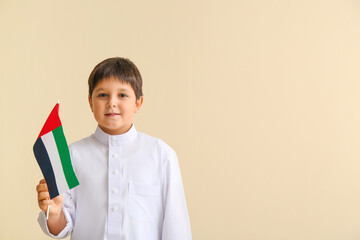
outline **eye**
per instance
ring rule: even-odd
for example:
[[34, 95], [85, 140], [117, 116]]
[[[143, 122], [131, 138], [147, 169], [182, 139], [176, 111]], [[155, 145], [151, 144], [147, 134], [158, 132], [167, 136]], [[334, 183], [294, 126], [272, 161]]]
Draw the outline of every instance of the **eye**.
[[125, 94], [120, 94], [118, 95], [122, 98], [126, 98], [128, 96]]
[[101, 93], [97, 96], [101, 98], [107, 97], [107, 94], [103, 93]]

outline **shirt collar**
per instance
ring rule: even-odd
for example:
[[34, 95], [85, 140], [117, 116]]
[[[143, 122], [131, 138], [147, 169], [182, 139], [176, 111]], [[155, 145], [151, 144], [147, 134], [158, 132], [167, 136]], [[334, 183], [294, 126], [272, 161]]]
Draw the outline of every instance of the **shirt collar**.
[[95, 132], [94, 135], [95, 138], [102, 143], [107, 146], [110, 144], [114, 145], [112, 146], [119, 145], [123, 145], [129, 143], [135, 139], [137, 135], [137, 132], [135, 127], [133, 123], [131, 127], [126, 133], [125, 133], [118, 135], [110, 135], [106, 133], [98, 126], [97, 127]]

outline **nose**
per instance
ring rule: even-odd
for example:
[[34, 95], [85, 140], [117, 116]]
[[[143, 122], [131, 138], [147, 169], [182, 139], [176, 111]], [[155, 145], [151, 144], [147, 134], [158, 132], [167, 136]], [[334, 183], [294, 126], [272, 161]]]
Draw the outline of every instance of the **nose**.
[[107, 107], [116, 107], [117, 106], [115, 97], [111, 97], [110, 99], [109, 97], [109, 100], [107, 104]]

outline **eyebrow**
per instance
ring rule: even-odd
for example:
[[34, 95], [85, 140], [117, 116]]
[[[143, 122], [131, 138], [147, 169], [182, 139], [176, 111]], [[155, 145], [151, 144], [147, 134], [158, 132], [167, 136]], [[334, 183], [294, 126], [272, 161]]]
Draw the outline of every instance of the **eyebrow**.
[[[96, 92], [108, 90], [104, 88], [99, 88], [94, 91]], [[128, 92], [128, 89], [124, 88], [119, 88], [118, 90], [126, 92]]]

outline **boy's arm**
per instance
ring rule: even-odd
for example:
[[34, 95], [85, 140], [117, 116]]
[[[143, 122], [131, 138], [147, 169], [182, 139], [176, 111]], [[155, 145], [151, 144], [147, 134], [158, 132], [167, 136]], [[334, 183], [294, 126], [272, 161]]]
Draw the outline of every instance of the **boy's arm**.
[[181, 176], [178, 160], [175, 152], [172, 150], [169, 155], [168, 159], [164, 162], [163, 169], [163, 198], [164, 214], [163, 225], [162, 240], [192, 240], [190, 222], [187, 208], [183, 186]]
[[[63, 238], [67, 236], [72, 231], [71, 217], [68, 211], [63, 207], [64, 197], [61, 195], [51, 200], [49, 194], [45, 180], [43, 178], [37, 186], [38, 198], [38, 204], [40, 209], [42, 210], [39, 215], [38, 221], [44, 233], [52, 237], [59, 238]], [[64, 193], [66, 200], [64, 205], [69, 205], [69, 193]], [[49, 212], [49, 220], [46, 219], [46, 213], [48, 204], [50, 205]]]

